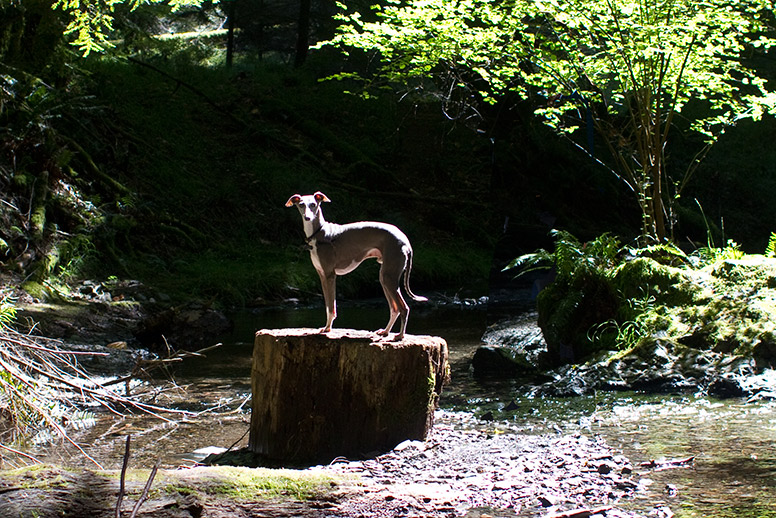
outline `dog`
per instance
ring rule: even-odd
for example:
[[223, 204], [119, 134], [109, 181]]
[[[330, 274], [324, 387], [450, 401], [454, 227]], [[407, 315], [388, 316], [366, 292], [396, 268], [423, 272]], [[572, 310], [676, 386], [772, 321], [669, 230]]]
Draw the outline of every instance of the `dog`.
[[394, 225], [377, 222], [356, 222], [343, 225], [327, 222], [324, 218], [321, 207], [322, 203], [331, 201], [326, 195], [319, 191], [311, 195], [292, 195], [286, 203], [286, 207], [296, 206], [302, 217], [306, 241], [309, 247], [312, 262], [320, 278], [326, 307], [327, 321], [321, 332], [325, 333], [331, 331], [333, 322], [336, 317], [336, 276], [348, 274], [366, 259], [375, 258], [381, 264], [379, 279], [389, 306], [390, 316], [387, 326], [376, 333], [381, 336], [388, 336], [398, 317], [401, 317], [400, 329], [395, 339], [400, 342], [405, 335], [409, 313], [409, 308], [400, 291], [401, 279], [404, 275], [404, 290], [414, 301], [425, 302], [428, 298], [415, 295], [409, 288], [409, 278], [412, 266], [413, 251], [407, 236]]

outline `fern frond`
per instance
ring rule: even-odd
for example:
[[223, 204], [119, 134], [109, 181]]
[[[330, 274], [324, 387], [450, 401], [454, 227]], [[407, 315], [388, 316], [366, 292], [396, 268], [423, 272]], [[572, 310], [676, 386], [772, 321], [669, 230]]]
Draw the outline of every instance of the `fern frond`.
[[554, 262], [554, 255], [543, 249], [540, 249], [533, 253], [525, 254], [514, 259], [506, 266], [501, 270], [504, 271], [515, 269], [520, 269], [516, 276], [518, 277], [529, 272], [551, 268]]
[[765, 256], [771, 258], [776, 257], [776, 232], [771, 232], [768, 243], [765, 250]]

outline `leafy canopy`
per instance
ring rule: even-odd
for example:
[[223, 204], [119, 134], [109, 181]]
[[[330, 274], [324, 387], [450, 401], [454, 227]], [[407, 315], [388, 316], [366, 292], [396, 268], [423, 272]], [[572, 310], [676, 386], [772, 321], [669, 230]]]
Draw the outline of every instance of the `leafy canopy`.
[[663, 240], [666, 236], [666, 217], [673, 218], [670, 206], [677, 198], [691, 170], [686, 171], [682, 180], [667, 176], [665, 148], [674, 119], [690, 101], [700, 101], [703, 110], [690, 121], [690, 127], [712, 142], [728, 125], [743, 117], [757, 118], [776, 107], [776, 97], [751, 59], [773, 47], [773, 9], [767, 0], [412, 0], [404, 2], [390, 0], [366, 20], [362, 13], [343, 10], [338, 34], [328, 44], [375, 53], [381, 67], [373, 81], [404, 83], [415, 89], [426, 89], [430, 79], [437, 79], [438, 94], [447, 100], [471, 98], [470, 92], [475, 89], [485, 102], [495, 102], [509, 91], [532, 101], [541, 119], [562, 133], [571, 133], [581, 126], [592, 126], [604, 141], [614, 159], [613, 171], [637, 197], [644, 219], [643, 234]]
[[[626, 109], [628, 94], [647, 87], [656, 95], [668, 96], [678, 111], [691, 99], [705, 99], [720, 111], [698, 122], [697, 129], [709, 130], [714, 122], [727, 121], [743, 116], [760, 117], [763, 112], [776, 106], [776, 94], [766, 90], [765, 81], [746, 60], [754, 49], [772, 47], [776, 41], [768, 35], [774, 11], [767, 0], [493, 0], [415, 0], [407, 2], [388, 0], [385, 6], [374, 6], [376, 21], [366, 21], [360, 12], [349, 12], [343, 3], [338, 34], [327, 44], [375, 52], [381, 63], [380, 78], [404, 82], [411, 78], [426, 78], [446, 68], [476, 73], [483, 97], [492, 103], [508, 90], [528, 97], [537, 93], [548, 99], [577, 94], [589, 102], [598, 101], [614, 114]], [[555, 110], [545, 108], [543, 112], [553, 124], [559, 125], [558, 113], [574, 109], [566, 104]]]
[[134, 10], [145, 4], [168, 4], [174, 12], [185, 6], [199, 6], [203, 0], [55, 0], [52, 6], [53, 9], [59, 9], [67, 13], [69, 20], [64, 34], [74, 37], [72, 44], [78, 47], [84, 56], [94, 52], [101, 52], [113, 46], [109, 39], [113, 30], [114, 14], [120, 6], [126, 6], [130, 10]]

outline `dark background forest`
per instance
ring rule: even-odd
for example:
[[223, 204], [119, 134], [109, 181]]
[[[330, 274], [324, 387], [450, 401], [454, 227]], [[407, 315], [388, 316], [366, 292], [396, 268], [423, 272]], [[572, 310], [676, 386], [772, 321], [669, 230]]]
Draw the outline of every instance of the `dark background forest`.
[[[296, 211], [282, 207], [291, 194], [323, 191], [334, 201], [325, 208], [329, 221], [380, 220], [396, 224], [411, 238], [415, 251], [413, 282], [417, 292], [478, 297], [513, 277], [499, 272], [513, 257], [551, 244], [550, 229], [565, 229], [585, 240], [609, 231], [627, 242], [639, 234], [640, 216], [636, 203], [612, 173], [534, 119], [529, 102], [505, 97], [495, 104], [483, 104], [475, 97], [451, 101], [406, 85], [387, 84], [365, 96], [356, 82], [325, 79], [346, 70], [370, 74], [371, 57], [312, 46], [334, 34], [336, 5], [331, 1], [236, 0], [176, 11], [160, 4], [134, 9], [117, 7], [113, 48], [84, 57], [64, 33], [64, 13], [46, 1], [4, 2], [0, 4], [0, 259], [5, 284], [20, 284], [36, 298], [56, 297], [87, 277], [106, 283], [137, 280], [156, 298], [213, 300], [231, 306], [260, 305], [290, 297], [313, 299], [319, 292]], [[757, 122], [745, 121], [727, 131], [710, 151], [680, 201], [674, 239], [686, 249], [737, 241], [745, 251], [762, 253], [776, 224], [772, 203], [776, 196], [776, 121], [768, 116]], [[373, 266], [360, 269], [339, 285], [343, 296], [379, 296]], [[690, 162], [702, 144], [677, 132], [666, 153], [678, 164]], [[607, 162], [604, 145], [591, 141], [597, 159]], [[773, 60], [762, 63], [772, 79]]]

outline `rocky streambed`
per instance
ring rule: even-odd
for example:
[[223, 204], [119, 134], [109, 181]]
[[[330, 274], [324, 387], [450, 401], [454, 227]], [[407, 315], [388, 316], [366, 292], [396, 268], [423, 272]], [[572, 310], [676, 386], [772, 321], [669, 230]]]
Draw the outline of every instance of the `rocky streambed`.
[[[636, 466], [596, 435], [575, 434], [523, 435], [506, 423], [482, 423], [469, 414], [439, 411], [430, 437], [425, 441], [406, 441], [387, 453], [363, 460], [338, 459], [328, 465], [301, 469], [256, 469], [221, 466], [161, 470], [136, 515], [158, 518], [201, 517], [313, 516], [349, 518], [410, 516], [427, 517], [598, 517], [619, 518], [644, 516], [626, 509], [637, 498], [643, 497], [649, 468]], [[119, 490], [119, 472], [45, 467], [0, 472], [0, 516], [114, 516]], [[148, 477], [148, 470], [130, 472], [123, 508], [128, 514], [141, 497], [143, 483]], [[667, 509], [656, 505], [653, 516], [671, 516]]]
[[[603, 441], [596, 426], [564, 426], [568, 416], [560, 415], [543, 428], [543, 434], [529, 433], [514, 424], [524, 423], [530, 412], [509, 410], [508, 402], [519, 395], [512, 392], [520, 383], [505, 385], [478, 380], [483, 366], [475, 361], [475, 377], [468, 376], [468, 365], [479, 340], [464, 332], [459, 357], [458, 383], [475, 383], [496, 408], [486, 417], [464, 387], [452, 388], [446, 408], [469, 408], [486, 420], [476, 419], [471, 412], [438, 412], [434, 430], [427, 441], [404, 443], [392, 451], [363, 460], [338, 460], [330, 465], [293, 471], [291, 479], [312, 477], [312, 490], [302, 493], [292, 487], [268, 493], [260, 481], [243, 488], [243, 476], [262, 477], [261, 472], [247, 468], [205, 467], [174, 469], [177, 464], [168, 462], [137, 516], [171, 517], [176, 516], [436, 516], [608, 517], [669, 516], [676, 501], [661, 496], [674, 491], [661, 475], [653, 473], [659, 464], [641, 466], [642, 462], [659, 456], [644, 456], [638, 447], [629, 451], [638, 462], [630, 463], [619, 450], [617, 436]], [[79, 516], [112, 516], [118, 490], [118, 471], [98, 472], [87, 469], [50, 467], [33, 472], [0, 471], [0, 515]], [[484, 349], [499, 350], [498, 356], [508, 359], [514, 349], [525, 349], [529, 368], [512, 366], [505, 377], [522, 378], [540, 401], [540, 394], [594, 393], [608, 377], [587, 367], [569, 367], [570, 372], [530, 370], [531, 361], [541, 355], [544, 340], [537, 326], [535, 314], [527, 313], [489, 328]], [[114, 423], [102, 435], [114, 442], [126, 432], [146, 437], [146, 455], [172, 454], [196, 448], [203, 443], [238, 447], [248, 419], [238, 408], [224, 408], [235, 415], [202, 414], [194, 421], [144, 429], [136, 420]], [[231, 348], [203, 361], [210, 370], [198, 364], [195, 371], [206, 379], [181, 377], [192, 384], [181, 397], [206, 394], [197, 383], [223, 388], [227, 400], [244, 401], [244, 396], [230, 398], [246, 388], [236, 366], [249, 364], [250, 344]], [[436, 317], [426, 325], [420, 313], [414, 322], [435, 335], [449, 330], [449, 319]], [[673, 445], [660, 454], [685, 459], [701, 451], [696, 440], [691, 446]], [[147, 475], [147, 470], [129, 485], [128, 500], [137, 502]], [[755, 450], [747, 459], [758, 468], [770, 458]], [[84, 487], [100, 487], [99, 499], [82, 497]], [[585, 380], [580, 391], [564, 389], [564, 381]], [[639, 427], [625, 433], [641, 439], [634, 444], [648, 444]], [[647, 366], [632, 371], [660, 377], [660, 370]], [[697, 469], [707, 468], [715, 455], [706, 453]], [[645, 355], [644, 360], [666, 364], [664, 357]], [[283, 470], [268, 470], [267, 478], [282, 476]], [[137, 466], [145, 470], [154, 462], [137, 460]], [[740, 457], [731, 455], [731, 466], [742, 466]], [[121, 456], [114, 451], [110, 465], [120, 464]], [[737, 420], [723, 416], [713, 422], [728, 423]], [[697, 471], [681, 469], [692, 479]], [[251, 331], [265, 324], [250, 322]], [[702, 408], [692, 419], [706, 415]], [[710, 480], [717, 476], [708, 468]]]
[[622, 501], [634, 498], [642, 491], [641, 474], [635, 472], [629, 460], [608, 446], [600, 437], [581, 434], [531, 435], [519, 434], [504, 423], [487, 427], [474, 423], [470, 414], [439, 412], [432, 436], [426, 442], [410, 441], [401, 444], [392, 451], [369, 460], [336, 463], [321, 469], [330, 472], [354, 475], [364, 482], [364, 494], [340, 502], [338, 510], [348, 516], [559, 516], [602, 516], [614, 517], [637, 516], [618, 507]]

